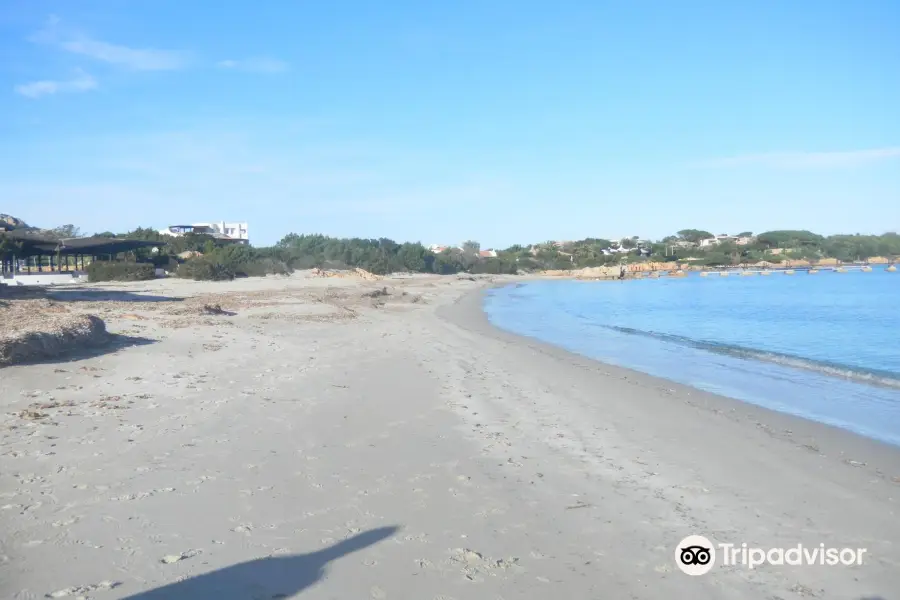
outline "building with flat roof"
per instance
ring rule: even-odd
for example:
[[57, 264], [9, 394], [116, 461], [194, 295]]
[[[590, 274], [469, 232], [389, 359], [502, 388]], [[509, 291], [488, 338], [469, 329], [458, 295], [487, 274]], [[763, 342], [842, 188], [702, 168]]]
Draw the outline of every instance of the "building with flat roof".
[[249, 243], [248, 222], [232, 222], [220, 221], [218, 222], [212, 222], [196, 223], [188, 225], [170, 225], [169, 227], [159, 230], [159, 234], [179, 237], [189, 233], [208, 235], [222, 241], [230, 241], [247, 244]]

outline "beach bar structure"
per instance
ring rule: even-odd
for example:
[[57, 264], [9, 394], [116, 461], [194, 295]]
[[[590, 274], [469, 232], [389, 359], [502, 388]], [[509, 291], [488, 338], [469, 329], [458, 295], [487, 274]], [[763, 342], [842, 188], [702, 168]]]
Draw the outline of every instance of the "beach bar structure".
[[[119, 254], [145, 248], [163, 246], [165, 242], [98, 237], [57, 239], [26, 231], [13, 230], [7, 231], [0, 230], [0, 245], [5, 241], [12, 242], [0, 257], [0, 280], [14, 280], [17, 285], [32, 283], [62, 282], [85, 270], [87, 264], [102, 258], [112, 258]], [[37, 278], [33, 277], [36, 273], [43, 276]]]

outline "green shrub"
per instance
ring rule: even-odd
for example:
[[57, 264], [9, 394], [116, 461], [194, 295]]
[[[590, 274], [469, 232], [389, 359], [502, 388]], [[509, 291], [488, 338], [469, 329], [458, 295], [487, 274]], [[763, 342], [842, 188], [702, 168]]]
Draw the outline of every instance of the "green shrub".
[[106, 261], [94, 261], [87, 266], [87, 273], [91, 282], [111, 281], [142, 281], [155, 279], [156, 276], [155, 267], [152, 263], [137, 263]]
[[516, 274], [518, 271], [518, 266], [516, 262], [497, 258], [488, 258], [474, 264], [470, 272], [474, 274]]
[[259, 277], [271, 274], [280, 275], [286, 275], [292, 272], [288, 265], [281, 261], [271, 258], [264, 258], [237, 265], [235, 268], [235, 274], [251, 277]]
[[217, 247], [213, 251], [206, 254], [206, 258], [222, 264], [235, 271], [237, 271], [240, 265], [248, 264], [254, 262], [258, 257], [258, 252], [251, 246], [239, 244]]
[[223, 263], [204, 257], [196, 257], [188, 260], [180, 265], [176, 272], [176, 276], [181, 278], [192, 279], [196, 281], [221, 281], [234, 279], [235, 275], [235, 271]]

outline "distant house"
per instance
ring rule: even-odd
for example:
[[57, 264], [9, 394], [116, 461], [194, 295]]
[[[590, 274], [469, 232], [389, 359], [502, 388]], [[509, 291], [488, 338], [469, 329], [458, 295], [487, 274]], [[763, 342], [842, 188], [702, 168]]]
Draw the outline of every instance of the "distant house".
[[741, 236], [736, 238], [735, 243], [741, 246], [752, 244], [756, 239], [752, 236]]
[[637, 247], [632, 248], [628, 248], [624, 246], [619, 242], [612, 241], [608, 248], [600, 250], [604, 255], [623, 254], [638, 251]]
[[175, 237], [179, 237], [189, 233], [209, 235], [216, 239], [223, 241], [228, 241], [249, 244], [248, 224], [244, 222], [229, 223], [224, 221], [219, 222], [197, 223], [189, 225], [171, 225], [164, 229], [159, 230], [160, 235], [166, 235]]
[[737, 236], [733, 236], [725, 234], [721, 234], [714, 237], [704, 239], [699, 242], [699, 247], [709, 247], [717, 245], [725, 242], [729, 242], [736, 243], [739, 238]]
[[497, 252], [494, 250], [489, 250], [482, 250], [479, 252], [479, 256], [483, 258], [493, 258], [497, 257]]
[[460, 246], [455, 246], [436, 244], [431, 244], [428, 248], [432, 253], [439, 254], [446, 251], [456, 251], [463, 252], [464, 248]]

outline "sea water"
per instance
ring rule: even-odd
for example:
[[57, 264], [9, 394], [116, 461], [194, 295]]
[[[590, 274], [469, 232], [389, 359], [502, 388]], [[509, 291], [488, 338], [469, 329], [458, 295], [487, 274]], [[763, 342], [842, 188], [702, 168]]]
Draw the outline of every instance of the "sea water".
[[877, 268], [870, 272], [773, 273], [769, 276], [698, 276], [620, 281], [539, 281], [490, 290], [484, 304], [489, 319], [495, 325], [512, 332], [532, 337], [605, 362], [633, 369], [787, 413], [822, 422], [900, 446], [900, 273]]

